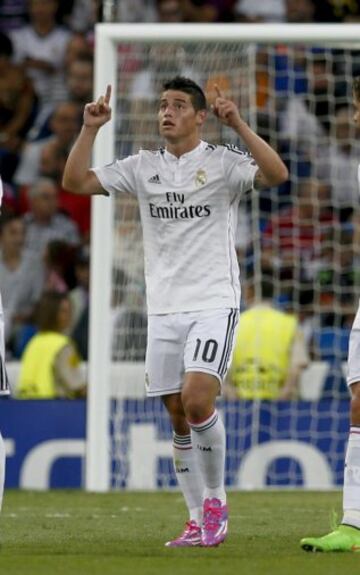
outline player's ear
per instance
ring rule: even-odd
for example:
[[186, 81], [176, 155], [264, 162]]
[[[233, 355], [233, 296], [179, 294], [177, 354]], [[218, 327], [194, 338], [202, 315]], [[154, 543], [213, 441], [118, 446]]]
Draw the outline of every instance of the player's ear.
[[207, 115], [207, 110], [203, 109], [197, 111], [197, 123], [199, 127], [203, 125], [206, 119]]

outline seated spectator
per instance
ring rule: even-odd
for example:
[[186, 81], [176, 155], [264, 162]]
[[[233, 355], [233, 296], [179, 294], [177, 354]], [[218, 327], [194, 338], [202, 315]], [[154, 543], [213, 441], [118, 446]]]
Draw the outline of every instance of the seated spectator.
[[228, 378], [230, 386], [227, 390], [227, 395], [248, 399], [276, 399], [289, 400], [297, 397], [299, 381], [302, 370], [307, 366], [309, 361], [302, 334], [296, 317], [276, 309], [272, 302], [273, 292], [273, 279], [269, 277], [264, 277], [261, 284], [261, 300], [256, 302], [254, 285], [249, 286], [246, 300], [250, 307], [241, 314], [236, 334], [233, 358]]
[[44, 254], [47, 244], [53, 239], [63, 240], [74, 246], [80, 243], [79, 233], [76, 224], [63, 214], [58, 211], [58, 192], [56, 186], [52, 180], [43, 178], [31, 187], [29, 191], [29, 195], [30, 211], [24, 215], [24, 219], [26, 232], [25, 235], [25, 247], [34, 255]]
[[87, 38], [83, 34], [79, 33], [74, 33], [71, 37], [67, 45], [65, 56], [65, 70], [68, 71], [72, 63], [76, 60], [83, 57], [92, 56], [93, 52], [91, 45]]
[[32, 315], [35, 305], [41, 295], [43, 284], [43, 273], [37, 258], [30, 257], [29, 253], [24, 250], [24, 244], [25, 230], [23, 221], [19, 215], [9, 215], [8, 217], [2, 216], [0, 232], [0, 290], [2, 297], [6, 327], [7, 350], [13, 351], [13, 346], [17, 333]]
[[72, 102], [65, 102], [57, 105], [49, 121], [50, 134], [47, 137], [40, 140], [27, 143], [24, 149], [17, 169], [14, 176], [14, 183], [19, 186], [27, 186], [31, 185], [37, 180], [40, 175], [40, 162], [42, 150], [46, 144], [53, 140], [56, 142], [58, 149], [64, 153], [68, 153], [78, 133], [81, 118], [78, 105]]
[[327, 52], [318, 53], [314, 52], [307, 61], [308, 83], [308, 90], [306, 94], [290, 95], [284, 103], [284, 107], [280, 117], [280, 137], [287, 139], [298, 151], [303, 152], [312, 162], [316, 156], [316, 151], [319, 145], [326, 144], [330, 130], [330, 122], [334, 112], [334, 106], [343, 100], [346, 87], [341, 82], [334, 80], [334, 74], [332, 58], [327, 58]]
[[12, 38], [14, 45], [14, 56], [15, 62], [23, 65], [28, 75], [32, 79], [36, 93], [39, 98], [41, 111], [47, 116], [57, 102], [62, 101], [66, 95], [64, 69], [65, 50], [70, 38], [70, 32], [58, 25], [56, 21], [56, 16], [58, 8], [58, 0], [29, 0], [29, 25], [12, 32]]
[[74, 275], [73, 271], [74, 267], [74, 248], [65, 241], [56, 239], [48, 242], [45, 248], [45, 253], [43, 254], [44, 268], [44, 291], [52, 291], [62, 293], [67, 293], [74, 285]]
[[148, 55], [148, 64], [145, 68], [134, 75], [133, 80], [129, 88], [128, 95], [128, 99], [130, 107], [130, 115], [134, 124], [129, 131], [133, 133], [141, 134], [141, 140], [138, 141], [138, 145], [147, 148], [158, 147], [159, 143], [157, 125], [157, 121], [153, 114], [154, 105], [158, 100], [158, 95], [162, 88], [163, 82], [169, 78], [178, 75], [190, 77], [196, 80], [198, 75], [195, 71], [193, 67], [188, 65], [186, 61], [186, 53], [183, 47], [176, 44], [165, 43], [152, 46]]
[[13, 30], [18, 29], [26, 25], [28, 17], [28, 0], [0, 0], [0, 30], [6, 34]]
[[327, 239], [333, 228], [337, 223], [337, 218], [333, 215], [330, 205], [330, 190], [328, 186], [315, 178], [302, 180], [299, 184], [297, 197], [294, 197], [294, 205], [283, 208], [280, 212], [273, 215], [265, 226], [262, 238], [262, 261], [266, 269], [278, 270], [281, 279], [299, 279], [305, 274], [305, 279], [312, 281], [321, 260], [321, 253], [322, 245]]
[[35, 103], [35, 96], [31, 81], [26, 77], [24, 72], [21, 67], [11, 63], [11, 58], [13, 50], [11, 40], [4, 34], [0, 32], [0, 172], [4, 180], [10, 182], [18, 162], [18, 155], [24, 139], [32, 123]]
[[358, 22], [360, 19], [360, 6], [358, 0], [323, 0], [320, 2], [315, 2], [315, 16], [314, 20], [317, 22], [345, 22], [343, 23]]
[[90, 265], [90, 251], [88, 246], [83, 246], [77, 249], [74, 259], [74, 269], [76, 285], [70, 292], [69, 295], [72, 305], [72, 321], [71, 330], [74, 330], [89, 302]]
[[311, 23], [314, 21], [315, 7], [315, 1], [311, 0], [285, 0], [286, 14], [286, 21], [290, 23]]
[[39, 303], [37, 313], [37, 321], [38, 333], [29, 342], [25, 349], [21, 362], [18, 389], [18, 397], [26, 399], [46, 399], [83, 397], [85, 393], [85, 382], [80, 367], [80, 358], [73, 342], [66, 334], [71, 322], [71, 304], [67, 295], [47, 291], [42, 297]]
[[158, 22], [167, 23], [174, 23], [183, 22], [183, 14], [181, 6], [181, 0], [156, 0], [156, 16]]
[[185, 22], [230, 22], [234, 20], [233, 5], [234, 7], [234, 0], [182, 0], [181, 4], [183, 13], [183, 18]]
[[[52, 179], [57, 186], [58, 192], [59, 210], [73, 220], [77, 225], [84, 240], [88, 240], [90, 232], [91, 208], [91, 198], [88, 196], [72, 194], [63, 189], [61, 185], [62, 177], [65, 164], [68, 155], [68, 151], [63, 149], [58, 143], [57, 138], [52, 138], [42, 149], [40, 160], [40, 173], [42, 177], [46, 177]], [[21, 202], [21, 210], [25, 212], [28, 208], [27, 194], [25, 197], [26, 188], [22, 188], [20, 196]]]
[[358, 169], [360, 153], [360, 149], [358, 137], [359, 133], [354, 125], [353, 118], [353, 113], [350, 107], [342, 106], [336, 111], [331, 129], [333, 137], [331, 144], [318, 146], [314, 164], [314, 170], [317, 176], [324, 181], [331, 183], [332, 197], [332, 203], [335, 209], [339, 211], [340, 219], [344, 221], [351, 217], [352, 210], [358, 203]]
[[89, 316], [89, 293], [90, 271], [90, 254], [88, 246], [82, 246], [77, 252], [75, 256], [75, 271], [76, 287], [71, 290], [69, 294], [72, 303], [73, 319], [71, 329], [71, 334], [84, 360], [88, 359], [88, 338]]
[[82, 114], [85, 105], [93, 100], [93, 57], [89, 54], [78, 55], [69, 65], [67, 72], [67, 83], [69, 100], [79, 105], [79, 107]]
[[243, 22], [283, 22], [285, 18], [285, 0], [267, 0], [267, 2], [254, 2], [254, 0], [237, 0], [234, 10], [236, 16], [236, 20]]

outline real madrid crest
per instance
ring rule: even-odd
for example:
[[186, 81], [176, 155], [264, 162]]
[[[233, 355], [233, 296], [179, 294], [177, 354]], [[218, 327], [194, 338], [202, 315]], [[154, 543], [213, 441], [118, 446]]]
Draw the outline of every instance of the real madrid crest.
[[206, 172], [202, 169], [199, 169], [196, 174], [195, 179], [195, 183], [196, 187], [200, 187], [206, 184], [207, 180], [207, 176]]

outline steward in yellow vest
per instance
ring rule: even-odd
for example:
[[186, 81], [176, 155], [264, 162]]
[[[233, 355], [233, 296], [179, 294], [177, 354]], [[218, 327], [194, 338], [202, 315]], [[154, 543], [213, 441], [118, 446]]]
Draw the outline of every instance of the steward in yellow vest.
[[[303, 338], [296, 317], [277, 309], [272, 303], [273, 291], [273, 278], [269, 276], [263, 276], [260, 287], [262, 296], [264, 300], [248, 308], [240, 317], [235, 338], [233, 357], [228, 378], [229, 385], [225, 388], [229, 397], [236, 396], [245, 399], [292, 399], [295, 394], [302, 369], [307, 366], [309, 359]], [[246, 301], [252, 304], [255, 299], [254, 285], [247, 285]]]
[[70, 301], [67, 295], [54, 292], [46, 292], [39, 301], [38, 320], [39, 333], [31, 339], [25, 349], [21, 362], [20, 373], [17, 391], [18, 397], [26, 399], [53, 399], [59, 397], [72, 397], [84, 395], [85, 386], [79, 366], [81, 360], [71, 339], [63, 333], [69, 326], [71, 319], [71, 308]]
[[261, 304], [242, 313], [238, 325], [230, 374], [231, 382], [235, 387], [238, 396], [245, 399], [276, 399], [287, 378], [293, 343], [297, 329], [297, 321], [295, 317], [275, 309], [270, 306]]
[[69, 343], [69, 338], [64, 335], [53, 332], [44, 332], [36, 335], [31, 339], [26, 348], [21, 363], [19, 386], [19, 396], [23, 398], [42, 399], [49, 399], [56, 398], [58, 395], [55, 383], [54, 372], [54, 366], [56, 358], [61, 349]]

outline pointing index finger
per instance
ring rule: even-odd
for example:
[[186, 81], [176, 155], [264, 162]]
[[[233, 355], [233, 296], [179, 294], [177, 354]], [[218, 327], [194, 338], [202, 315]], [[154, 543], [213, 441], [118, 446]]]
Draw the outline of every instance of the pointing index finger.
[[106, 91], [104, 99], [105, 104], [109, 104], [111, 96], [111, 92], [112, 90], [111, 85], [107, 85]]
[[214, 87], [217, 94], [217, 97], [222, 98], [223, 98], [223, 95], [218, 85], [216, 84], [214, 84]]

